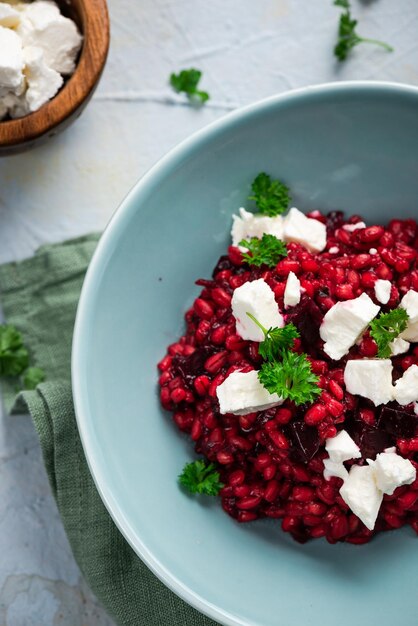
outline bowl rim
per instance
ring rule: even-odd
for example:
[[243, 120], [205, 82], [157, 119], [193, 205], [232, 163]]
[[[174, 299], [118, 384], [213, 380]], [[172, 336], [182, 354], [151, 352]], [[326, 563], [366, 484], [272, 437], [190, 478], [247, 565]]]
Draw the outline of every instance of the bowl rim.
[[226, 626], [250, 626], [250, 623], [225, 611], [204, 599], [170, 572], [136, 534], [118, 504], [117, 498], [107, 486], [101, 472], [100, 462], [96, 457], [89, 425], [88, 400], [84, 396], [81, 381], [79, 364], [83, 361], [85, 339], [89, 334], [88, 328], [92, 317], [94, 298], [101, 277], [105, 270], [110, 253], [115, 249], [118, 236], [129, 223], [131, 215], [137, 211], [135, 197], [158, 181], [173, 164], [202, 142], [250, 116], [293, 101], [297, 101], [307, 96], [323, 95], [347, 91], [360, 92], [369, 90], [388, 94], [413, 97], [418, 101], [418, 87], [406, 84], [386, 81], [343, 81], [335, 83], [327, 83], [299, 88], [266, 98], [240, 108], [223, 116], [198, 130], [171, 149], [146, 171], [144, 175], [137, 181], [114, 212], [101, 237], [91, 260], [83, 285], [77, 310], [72, 345], [71, 371], [73, 398], [78, 429], [89, 469], [101, 498], [116, 525], [135, 552], [155, 575], [170, 589], [182, 599], [202, 613]]
[[110, 44], [110, 27], [108, 10], [106, 0], [89, 0], [80, 3], [80, 19], [82, 26], [83, 41], [79, 59], [74, 71], [55, 96], [37, 110], [23, 117], [4, 121], [0, 121], [0, 150], [10, 148], [16, 148], [37, 139], [47, 133], [51, 133], [76, 111], [93, 92], [104, 68]]

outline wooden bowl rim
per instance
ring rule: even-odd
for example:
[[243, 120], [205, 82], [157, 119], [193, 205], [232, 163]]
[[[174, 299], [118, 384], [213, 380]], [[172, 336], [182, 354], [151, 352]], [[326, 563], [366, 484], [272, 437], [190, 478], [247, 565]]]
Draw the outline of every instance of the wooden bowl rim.
[[[15, 146], [32, 141], [58, 126], [78, 108], [91, 93], [100, 77], [105, 64], [108, 52], [110, 39], [109, 15], [106, 0], [80, 0], [84, 10], [80, 14], [83, 30], [83, 45], [75, 71], [56, 95], [38, 110], [23, 117], [6, 121], [0, 121], [0, 147]], [[94, 24], [101, 22], [100, 29], [95, 29]]]

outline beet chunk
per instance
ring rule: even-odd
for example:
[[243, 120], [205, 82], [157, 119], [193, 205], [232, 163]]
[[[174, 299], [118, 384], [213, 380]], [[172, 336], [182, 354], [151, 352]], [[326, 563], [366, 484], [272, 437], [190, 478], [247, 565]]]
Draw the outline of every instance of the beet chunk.
[[317, 349], [319, 344], [321, 341], [319, 331], [319, 329], [323, 319], [323, 314], [319, 308], [309, 296], [303, 295], [299, 304], [295, 306], [289, 315], [287, 321], [293, 323], [297, 328], [305, 345], [312, 349]]
[[304, 421], [292, 422], [286, 430], [289, 437], [294, 445], [295, 451], [301, 458], [303, 461], [307, 462], [311, 460], [318, 450], [320, 445], [320, 441], [317, 428], [307, 425]]
[[214, 353], [215, 349], [212, 347], [202, 347], [194, 352], [189, 356], [177, 355], [173, 358], [173, 368], [176, 374], [181, 376], [187, 385], [192, 386], [195, 378], [205, 372], [204, 365], [207, 358]]
[[398, 438], [408, 439], [414, 436], [416, 431], [416, 427], [418, 423], [418, 419], [416, 415], [397, 408], [392, 408], [388, 406], [383, 406], [377, 423], [379, 428], [392, 435]]

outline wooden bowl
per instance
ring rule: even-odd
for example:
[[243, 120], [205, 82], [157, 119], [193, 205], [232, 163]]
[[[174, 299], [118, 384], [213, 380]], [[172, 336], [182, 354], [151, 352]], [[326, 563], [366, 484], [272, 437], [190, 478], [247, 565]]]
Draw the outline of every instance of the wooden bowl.
[[24, 117], [8, 121], [0, 121], [0, 156], [21, 152], [40, 144], [64, 129], [79, 116], [90, 99], [97, 85], [104, 67], [109, 47], [109, 19], [106, 0], [60, 0], [59, 4], [62, 12], [76, 22], [84, 38], [82, 48], [75, 71], [54, 98], [49, 101], [38, 110]]

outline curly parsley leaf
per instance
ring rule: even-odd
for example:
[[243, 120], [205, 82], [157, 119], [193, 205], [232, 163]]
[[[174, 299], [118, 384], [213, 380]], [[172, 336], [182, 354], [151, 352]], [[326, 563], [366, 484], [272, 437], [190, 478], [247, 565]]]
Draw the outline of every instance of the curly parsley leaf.
[[345, 9], [345, 10], [340, 17], [338, 33], [338, 40], [334, 50], [335, 56], [341, 61], [346, 60], [351, 50], [360, 43], [369, 43], [381, 46], [389, 52], [393, 51], [393, 48], [387, 43], [377, 40], [363, 37], [357, 34], [356, 29], [358, 21], [351, 17], [349, 0], [335, 0], [334, 4]]
[[258, 377], [263, 386], [271, 393], [276, 393], [282, 398], [291, 400], [298, 405], [313, 402], [322, 391], [318, 385], [319, 379], [312, 371], [310, 363], [306, 355], [288, 351], [282, 354], [282, 361], [266, 361], [261, 367], [258, 373]]
[[266, 265], [269, 267], [274, 267], [280, 259], [287, 256], [287, 251], [286, 244], [273, 235], [264, 233], [261, 239], [253, 237], [249, 240], [243, 240], [239, 242], [240, 246], [247, 248], [249, 252], [243, 253], [243, 259], [249, 264], [259, 267]]
[[39, 384], [45, 380], [45, 374], [42, 368], [36, 367], [29, 367], [25, 372], [23, 378], [23, 382], [24, 388], [28, 390], [32, 390], [36, 388]]
[[210, 97], [208, 93], [197, 89], [199, 83], [202, 75], [201, 71], [193, 68], [180, 71], [179, 74], [172, 73], [170, 76], [170, 84], [177, 93], [184, 92], [190, 100], [198, 101], [202, 104], [207, 101]]
[[280, 357], [283, 351], [289, 350], [293, 346], [294, 340], [300, 336], [298, 331], [294, 324], [290, 323], [281, 328], [273, 327], [266, 329], [251, 313], [247, 312], [247, 316], [261, 329], [264, 334], [264, 340], [259, 345], [259, 355], [266, 361], [273, 361]]
[[11, 377], [20, 375], [27, 367], [29, 362], [29, 354], [27, 350], [24, 346], [21, 334], [13, 326], [4, 324], [0, 326], [0, 376], [9, 376]]
[[265, 173], [260, 173], [255, 179], [252, 184], [252, 190], [253, 194], [248, 198], [255, 201], [260, 212], [268, 216], [273, 217], [282, 214], [289, 207], [290, 201], [289, 189], [285, 184], [278, 180], [272, 180], [270, 176]]
[[216, 496], [224, 486], [220, 481], [220, 475], [213, 463], [208, 464], [202, 460], [196, 460], [185, 465], [182, 472], [179, 476], [179, 481], [190, 493], [195, 494], [195, 493], [212, 496]]
[[370, 324], [370, 334], [377, 344], [378, 348], [378, 352], [377, 356], [381, 358], [390, 358], [391, 354], [391, 350], [390, 345], [400, 334], [407, 329], [408, 315], [405, 309], [401, 308], [397, 308], [385, 313], [381, 313], [378, 318], [374, 319]]

